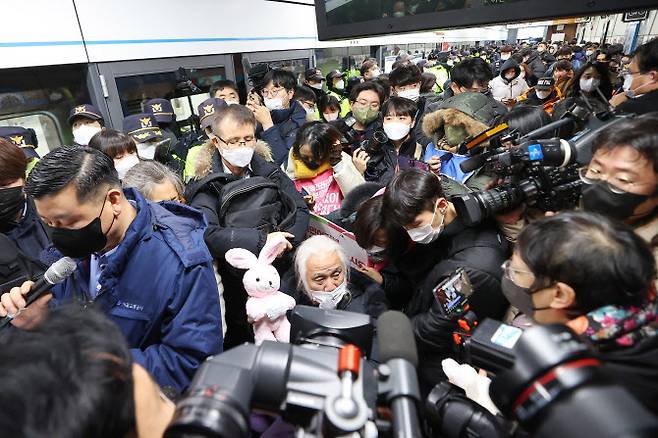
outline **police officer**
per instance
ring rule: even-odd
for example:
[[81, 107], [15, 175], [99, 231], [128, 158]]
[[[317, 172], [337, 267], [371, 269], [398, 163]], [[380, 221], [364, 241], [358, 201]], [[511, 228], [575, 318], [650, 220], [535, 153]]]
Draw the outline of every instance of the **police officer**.
[[203, 140], [200, 144], [195, 145], [189, 149], [186, 160], [184, 175], [184, 181], [188, 181], [196, 176], [196, 162], [199, 154], [207, 144], [209, 140], [209, 136], [212, 132], [211, 126], [220, 110], [228, 105], [225, 100], [218, 98], [209, 98], [200, 103], [197, 109], [200, 120], [200, 126], [204, 133]]
[[15, 145], [21, 148], [27, 160], [26, 175], [30, 173], [35, 164], [39, 161], [40, 157], [36, 150], [38, 146], [38, 142], [36, 134], [34, 130], [30, 128], [28, 129], [18, 126], [6, 126], [4, 127], [0, 127], [0, 136]]
[[144, 109], [146, 113], [150, 113], [154, 115], [159, 127], [162, 129], [164, 137], [170, 139], [170, 144], [174, 145], [178, 142], [179, 136], [179, 130], [175, 123], [176, 119], [174, 110], [169, 100], [157, 98], [148, 100], [144, 105]]
[[74, 107], [70, 110], [68, 120], [69, 125], [71, 126], [74, 144], [80, 146], [86, 146], [91, 138], [104, 127], [104, 120], [99, 109], [90, 104], [82, 104]]
[[136, 143], [139, 156], [142, 159], [154, 160], [166, 165], [173, 171], [182, 176], [185, 165], [185, 157], [181, 157], [173, 149], [170, 138], [166, 138], [154, 115], [150, 113], [143, 113], [125, 117], [123, 123], [124, 133], [130, 135]]
[[346, 91], [346, 82], [343, 74], [342, 74], [337, 70], [333, 70], [326, 75], [326, 82], [328, 90], [328, 95], [336, 97], [340, 103], [340, 117], [344, 117], [351, 111], [347, 92]]

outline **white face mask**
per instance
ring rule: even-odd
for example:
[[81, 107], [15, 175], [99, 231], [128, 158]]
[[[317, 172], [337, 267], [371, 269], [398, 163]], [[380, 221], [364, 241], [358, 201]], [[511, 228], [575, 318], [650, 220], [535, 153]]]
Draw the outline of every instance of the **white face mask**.
[[140, 162], [139, 157], [133, 154], [125, 156], [118, 160], [114, 160], [115, 169], [117, 170], [118, 175], [120, 179], [123, 179], [128, 170], [129, 170]]
[[276, 110], [283, 109], [283, 99], [281, 98], [275, 98], [271, 99], [269, 98], [265, 98], [264, 100], [264, 104], [268, 110], [273, 111], [271, 110]]
[[501, 60], [505, 61], [509, 59], [510, 59], [511, 55], [509, 54], [501, 54]]
[[634, 89], [632, 89], [633, 75], [627, 74], [624, 78], [623, 89], [627, 97], [631, 98], [635, 98], [643, 95], [645, 93], [638, 92], [641, 88], [654, 82], [652, 81], [642, 84]]
[[80, 145], [87, 146], [90, 140], [94, 135], [102, 130], [102, 128], [97, 126], [87, 125], [89, 124], [84, 124], [72, 130], [73, 136], [76, 143]]
[[384, 131], [388, 138], [395, 141], [403, 139], [409, 133], [411, 128], [408, 124], [400, 122], [385, 122], [383, 126]]
[[345, 85], [345, 84], [344, 80], [341, 79], [335, 83], [334, 88], [341, 90], [344, 89]]
[[416, 101], [418, 100], [420, 96], [420, 92], [419, 88], [413, 88], [411, 89], [404, 90], [396, 93], [398, 97], [406, 98], [411, 100]]
[[323, 86], [324, 85], [320, 82], [321, 83], [309, 83], [308, 85], [312, 88], [319, 90], [322, 90]]
[[228, 105], [239, 105], [239, 101], [235, 100], [225, 100], [225, 103]]
[[307, 115], [315, 115], [316, 111], [315, 108], [308, 108], [304, 107], [304, 109]]
[[324, 117], [326, 121], [334, 121], [338, 119], [339, 115], [339, 114], [337, 111], [336, 113], [332, 113], [324, 114]]
[[139, 157], [144, 159], [153, 160], [156, 148], [156, 143], [136, 143], [137, 148]]
[[625, 92], [629, 92], [631, 89], [632, 84], [633, 80], [633, 75], [629, 74], [624, 75], [623, 89]]
[[378, 69], [376, 69], [371, 72], [371, 77], [374, 79], [380, 76], [381, 75], [381, 71]]
[[432, 242], [438, 238], [444, 228], [443, 224], [445, 219], [445, 214], [441, 221], [441, 225], [436, 229], [432, 226], [435, 216], [438, 205], [435, 205], [435, 209], [431, 220], [428, 224], [415, 228], [406, 230], [408, 234], [413, 241], [420, 244], [428, 244]]
[[585, 52], [586, 56], [590, 56], [593, 55], [594, 52], [593, 51], [589, 51], [589, 50]]
[[579, 84], [582, 91], [587, 92], [591, 92], [598, 88], [600, 81], [599, 79], [589, 78], [591, 79], [585, 79], [581, 78]]
[[511, 74], [506, 74], [505, 77], [506, 80], [510, 81], [514, 79], [515, 79], [516, 75], [515, 73], [509, 73]]
[[551, 92], [550, 90], [536, 90], [536, 94], [538, 98], [542, 100], [545, 99], [549, 96], [550, 96]]
[[337, 288], [332, 291], [328, 292], [322, 291], [317, 291], [311, 290], [311, 295], [314, 301], [319, 304], [319, 308], [329, 310], [335, 309], [340, 302], [347, 291], [347, 278]]
[[220, 148], [220, 154], [226, 162], [236, 167], [243, 168], [247, 166], [251, 162], [254, 152], [254, 148], [245, 146], [232, 149], [226, 149]]

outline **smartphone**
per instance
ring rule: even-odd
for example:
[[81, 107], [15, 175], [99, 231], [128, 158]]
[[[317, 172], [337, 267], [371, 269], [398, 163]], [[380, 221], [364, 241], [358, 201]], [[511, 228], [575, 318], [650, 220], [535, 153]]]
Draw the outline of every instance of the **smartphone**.
[[398, 165], [400, 171], [412, 168], [416, 168], [425, 171], [430, 171], [430, 168], [428, 164], [422, 161], [411, 159], [401, 154], [398, 158]]
[[435, 287], [433, 293], [444, 316], [448, 317], [461, 314], [469, 310], [468, 299], [473, 292], [472, 285], [468, 276], [463, 268], [459, 268]]

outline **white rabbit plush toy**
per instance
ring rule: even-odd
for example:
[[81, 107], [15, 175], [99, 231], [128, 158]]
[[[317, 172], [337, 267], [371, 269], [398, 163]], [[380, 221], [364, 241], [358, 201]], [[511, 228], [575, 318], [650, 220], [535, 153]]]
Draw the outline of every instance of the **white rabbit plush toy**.
[[280, 277], [277, 271], [271, 264], [277, 256], [287, 245], [286, 239], [282, 237], [281, 239], [273, 240], [265, 244], [258, 257], [249, 251], [241, 248], [234, 248], [226, 252], [226, 261], [236, 268], [247, 269], [242, 281], [249, 298], [246, 304], [246, 311], [249, 322], [253, 324], [255, 344], [259, 345], [265, 340], [289, 342], [290, 334], [290, 325], [285, 313], [297, 304], [292, 297], [279, 291], [280, 283]]

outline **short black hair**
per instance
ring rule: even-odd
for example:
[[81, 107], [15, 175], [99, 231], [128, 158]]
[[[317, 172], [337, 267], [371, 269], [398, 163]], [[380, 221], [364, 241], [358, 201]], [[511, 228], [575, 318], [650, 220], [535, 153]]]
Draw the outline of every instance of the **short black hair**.
[[298, 100], [311, 101], [315, 103], [317, 98], [315, 92], [310, 87], [306, 86], [298, 86], [295, 91], [293, 96], [293, 100]]
[[381, 113], [382, 117], [389, 115], [404, 116], [408, 116], [415, 119], [418, 108], [416, 103], [409, 99], [396, 96], [393, 96], [386, 101], [381, 108]]
[[334, 109], [339, 112], [341, 108], [339, 100], [335, 96], [331, 95], [323, 95], [320, 99], [318, 103], [318, 107], [321, 114], [327, 109]]
[[432, 73], [428, 72], [424, 72], [421, 76], [422, 80], [420, 89], [420, 93], [428, 93], [432, 92], [437, 80], [436, 76]]
[[628, 306], [632, 305], [639, 306], [645, 302], [656, 275], [656, 269], [654, 257], [647, 243], [630, 228], [622, 223], [615, 222], [601, 215], [587, 212], [567, 212], [533, 222], [526, 226], [518, 238], [516, 250], [536, 278], [534, 287], [544, 287], [553, 282], [563, 282], [573, 288], [576, 294], [577, 309], [583, 314], [606, 305]]
[[137, 433], [133, 389], [132, 356], [124, 337], [116, 325], [99, 312], [90, 308], [84, 310], [81, 306], [73, 305], [52, 309], [47, 318], [31, 331], [17, 330], [3, 340], [0, 350], [0, 371], [3, 377], [0, 381], [0, 428], [4, 436], [21, 437], [90, 437], [109, 438], [130, 436]]
[[374, 92], [378, 95], [380, 106], [385, 99], [385, 92], [382, 86], [376, 81], [368, 81], [355, 85], [350, 92], [350, 101], [355, 102], [361, 92], [369, 90]]
[[389, 80], [392, 87], [398, 87], [422, 82], [421, 75], [421, 71], [419, 67], [414, 64], [406, 64], [398, 67], [391, 71], [389, 75]]
[[551, 118], [542, 107], [524, 106], [516, 106], [511, 110], [500, 118], [500, 123], [506, 123], [517, 135], [522, 136], [534, 130], [551, 123]]
[[658, 113], [649, 113], [642, 116], [621, 121], [601, 131], [593, 141], [592, 152], [595, 153], [600, 149], [610, 150], [619, 146], [626, 146], [631, 147], [638, 151], [642, 156], [652, 163], [654, 172], [658, 174]]
[[445, 197], [440, 180], [437, 176], [431, 173], [417, 169], [407, 169], [396, 175], [388, 186], [384, 194], [383, 205], [385, 217], [394, 225], [403, 227], [412, 223], [418, 215], [425, 211], [432, 211], [437, 200]]
[[655, 38], [639, 47], [635, 52], [635, 56], [638, 62], [638, 67], [641, 73], [645, 73], [651, 71], [658, 71], [658, 38]]
[[573, 51], [570, 47], [566, 46], [564, 46], [562, 47], [556, 51], [554, 55], [556, 58], [560, 56], [567, 56], [571, 57], [573, 55]]
[[262, 84], [266, 87], [271, 81], [275, 87], [282, 87], [288, 91], [296, 89], [297, 82], [293, 73], [287, 70], [281, 69], [272, 69], [265, 74]]
[[225, 80], [220, 80], [213, 82], [210, 88], [209, 93], [210, 97], [215, 97], [216, 92], [225, 88], [229, 88], [233, 90], [239, 94], [237, 86], [234, 81], [223, 79]]
[[563, 59], [558, 61], [554, 64], [554, 71], [557, 70], [566, 71], [570, 70], [573, 71], [573, 65], [570, 60]]
[[480, 58], [467, 58], [452, 68], [451, 73], [451, 80], [458, 86], [467, 88], [471, 88], [476, 81], [477, 81], [483, 84], [492, 80], [493, 78], [493, 74], [491, 69], [487, 62]]
[[305, 144], [309, 145], [312, 152], [313, 162], [318, 165], [325, 163], [329, 158], [329, 154], [331, 149], [336, 142], [340, 141], [342, 134], [337, 128], [330, 124], [317, 121], [304, 124], [298, 131], [292, 149], [293, 158], [301, 159], [300, 152], [300, 148]]
[[138, 153], [135, 142], [132, 137], [117, 130], [106, 128], [95, 134], [90, 140], [88, 146], [104, 153], [113, 159], [117, 156], [127, 153], [139, 154]]
[[70, 184], [74, 185], [78, 201], [82, 203], [98, 197], [99, 193], [106, 192], [108, 188], [120, 188], [121, 186], [112, 158], [100, 151], [86, 146], [62, 146], [53, 150], [43, 157], [35, 166], [29, 176], [25, 185], [25, 193], [36, 199], [58, 193]]

